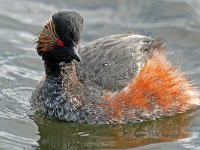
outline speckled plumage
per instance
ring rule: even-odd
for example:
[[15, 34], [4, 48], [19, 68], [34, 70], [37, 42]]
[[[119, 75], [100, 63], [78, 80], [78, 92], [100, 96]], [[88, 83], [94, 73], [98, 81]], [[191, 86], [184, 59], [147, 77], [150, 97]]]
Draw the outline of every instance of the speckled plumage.
[[38, 83], [33, 92], [31, 99], [31, 103], [33, 108], [36, 108], [37, 111], [46, 116], [50, 118], [56, 118], [60, 120], [71, 121], [91, 123], [106, 123], [106, 122], [105, 118], [101, 115], [102, 111], [100, 107], [98, 108], [93, 105], [97, 105], [97, 102], [88, 101], [86, 98], [85, 93], [85, 89], [83, 86], [76, 77], [75, 65], [74, 62], [66, 64], [66, 63], [60, 65], [61, 69], [61, 76], [57, 77], [51, 76], [46, 76]]

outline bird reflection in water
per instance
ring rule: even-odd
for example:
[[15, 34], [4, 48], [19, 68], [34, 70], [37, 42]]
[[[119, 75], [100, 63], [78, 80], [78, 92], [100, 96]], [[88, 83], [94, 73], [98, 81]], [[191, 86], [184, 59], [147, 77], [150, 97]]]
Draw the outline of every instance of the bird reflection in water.
[[47, 150], [56, 149], [62, 150], [67, 149], [80, 149], [111, 148], [133, 148], [150, 144], [155, 143], [175, 141], [185, 138], [189, 137], [190, 135], [189, 129], [195, 117], [195, 112], [179, 115], [173, 117], [169, 117], [158, 119], [151, 121], [144, 122], [132, 124], [110, 125], [94, 125], [74, 123], [64, 122], [47, 119], [41, 116], [37, 115], [33, 116], [33, 120], [37, 123], [40, 136], [39, 145], [39, 149], [49, 149]]

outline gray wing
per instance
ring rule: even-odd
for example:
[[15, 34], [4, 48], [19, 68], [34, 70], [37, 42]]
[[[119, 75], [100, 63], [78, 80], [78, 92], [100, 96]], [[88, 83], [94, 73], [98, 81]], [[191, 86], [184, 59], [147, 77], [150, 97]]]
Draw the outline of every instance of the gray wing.
[[78, 69], [77, 69], [79, 77], [86, 82], [90, 82], [90, 84], [94, 84], [104, 89], [109, 90], [113, 92], [121, 89], [127, 85], [137, 74], [143, 66], [147, 60], [148, 53], [152, 50], [154, 50], [151, 45], [155, 42], [155, 40], [145, 36], [130, 34], [120, 34], [101, 38], [89, 43], [80, 49], [80, 53], [82, 60], [82, 62], [78, 64]]

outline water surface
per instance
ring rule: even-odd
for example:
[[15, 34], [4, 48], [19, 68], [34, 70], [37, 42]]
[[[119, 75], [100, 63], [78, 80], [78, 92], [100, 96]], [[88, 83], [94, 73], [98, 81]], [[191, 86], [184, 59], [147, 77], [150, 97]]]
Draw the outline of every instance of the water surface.
[[0, 0], [1, 3], [0, 8], [0, 149], [16, 150], [33, 149], [49, 150], [58, 149], [140, 149], [169, 149], [173, 150], [186, 149], [200, 149], [200, 111], [191, 112], [186, 114], [147, 122], [127, 125], [87, 125], [74, 123], [58, 122], [54, 120], [49, 120], [37, 115], [32, 115], [29, 101], [31, 92], [44, 73], [42, 60], [37, 56], [34, 43], [37, 34], [48, 19], [50, 15], [60, 10], [75, 10], [81, 13], [84, 18], [84, 29], [83, 33], [82, 44], [89, 42], [100, 37], [117, 33], [128, 33], [132, 32], [159, 38], [166, 42], [167, 53], [170, 60], [180, 68], [196, 85], [199, 89], [200, 81], [200, 1], [196, 0], [153, 0], [149, 1], [143, 0], [103, 0], [99, 1], [89, 0], [60, 0], [56, 1], [44, 0]]

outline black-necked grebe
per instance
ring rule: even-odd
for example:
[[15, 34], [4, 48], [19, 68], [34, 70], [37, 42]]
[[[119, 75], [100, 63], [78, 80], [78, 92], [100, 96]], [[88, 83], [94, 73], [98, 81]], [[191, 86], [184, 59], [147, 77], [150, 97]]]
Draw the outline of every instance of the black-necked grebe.
[[[79, 55], [77, 50], [79, 47], [83, 23], [83, 19], [78, 13], [65, 11], [54, 14], [45, 26], [38, 38], [36, 48], [38, 53], [42, 58], [44, 62], [45, 70], [46, 75], [39, 83], [33, 92], [31, 99], [31, 103], [33, 107], [42, 114], [48, 117], [56, 118], [60, 120], [81, 122], [88, 123], [125, 123], [153, 119], [162, 116], [170, 116], [178, 113], [182, 113], [188, 110], [197, 108], [200, 104], [199, 95], [198, 91], [192, 86], [179, 70], [176, 69], [166, 60], [164, 48], [160, 42], [152, 38], [140, 35], [130, 34], [121, 34], [104, 37], [89, 43], [85, 46], [79, 49]], [[80, 55], [82, 59], [81, 63]]]

